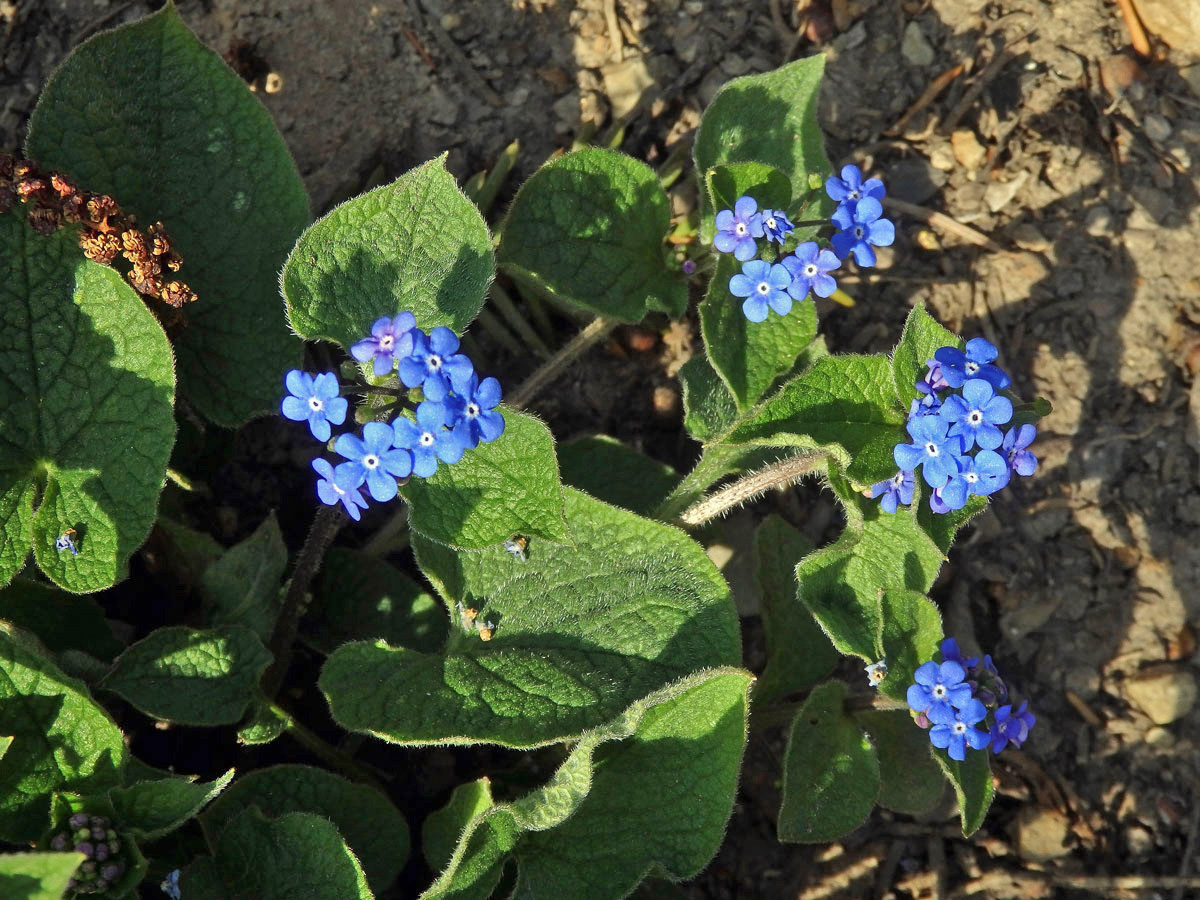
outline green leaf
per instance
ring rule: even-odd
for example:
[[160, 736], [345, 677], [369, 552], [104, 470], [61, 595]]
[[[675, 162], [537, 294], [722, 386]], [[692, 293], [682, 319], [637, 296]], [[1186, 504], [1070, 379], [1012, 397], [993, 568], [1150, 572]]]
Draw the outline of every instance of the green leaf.
[[881, 356], [838, 355], [819, 359], [807, 373], [789, 382], [736, 427], [728, 437], [729, 442], [825, 449], [832, 454], [855, 482], [867, 484], [892, 476], [896, 470], [893, 453], [894, 444], [907, 440], [904, 428], [906, 417], [896, 406], [894, 381], [887, 360]]
[[460, 334], [479, 312], [494, 271], [491, 239], [484, 219], [445, 168], [445, 154], [405, 173], [395, 181], [345, 202], [311, 225], [302, 235], [285, 263], [281, 283], [291, 326], [307, 340], [329, 339], [346, 349], [367, 335], [375, 319], [411, 310], [419, 327], [428, 332], [440, 324]]
[[482, 549], [519, 534], [561, 541], [566, 538], [561, 491], [553, 438], [548, 428], [535, 417], [506, 408], [502, 410], [507, 427], [501, 438], [468, 451], [456, 465], [441, 465], [429, 479], [413, 478], [399, 490], [410, 506], [410, 525], [414, 531], [441, 543], [467, 549]]
[[763, 625], [767, 643], [767, 665], [754, 690], [754, 702], [761, 703], [812, 687], [832, 670], [840, 657], [809, 611], [797, 600], [796, 564], [813, 549], [808, 541], [795, 529], [778, 516], [772, 515], [765, 520], [755, 534], [756, 580], [760, 595]]
[[872, 710], [855, 712], [855, 717], [873, 739], [878, 757], [881, 777], [878, 805], [891, 811], [913, 815], [920, 815], [932, 809], [939, 801], [945, 788], [945, 781], [939, 767], [933, 760], [928, 731], [918, 727], [907, 710]]
[[896, 700], [905, 700], [908, 686], [914, 683], [914, 672], [921, 664], [932, 659], [943, 637], [941, 616], [937, 607], [920, 592], [894, 589], [879, 592], [880, 616], [880, 633], [877, 647], [880, 657], [886, 659], [889, 672], [878, 686], [880, 692]]
[[945, 750], [934, 749], [932, 755], [952, 785], [959, 803], [961, 824], [964, 836], [968, 837], [981, 827], [994, 797], [995, 790], [992, 779], [989, 754], [986, 749], [982, 751], [973, 751], [968, 749], [962, 762], [951, 760]]
[[272, 511], [251, 535], [224, 553], [222, 557], [207, 567], [202, 576], [205, 597], [210, 607], [210, 622], [214, 625], [245, 625], [255, 632], [264, 643], [268, 641], [278, 613], [277, 600], [281, 580], [288, 563], [288, 554], [275, 515]]
[[273, 659], [254, 632], [244, 626], [229, 626], [207, 630], [196, 630], [182, 626], [158, 629], [122, 653], [100, 686], [117, 694], [147, 715], [179, 724], [212, 726], [237, 723], [257, 693], [259, 678]]
[[116, 788], [108, 794], [114, 810], [114, 821], [119, 822], [122, 828], [146, 840], [155, 840], [177, 829], [195, 816], [227, 786], [234, 776], [234, 770], [230, 769], [213, 782], [195, 782], [193, 778], [175, 777], [140, 782], [129, 787]]
[[382, 891], [393, 883], [406, 861], [409, 851], [409, 833], [406, 821], [386, 797], [370, 787], [353, 783], [333, 773], [303, 765], [277, 765], [241, 776], [201, 817], [201, 823], [210, 846], [223, 845], [225, 829], [247, 809], [256, 808], [269, 818], [278, 819], [290, 813], [313, 813], [331, 821], [358, 858], [373, 890]]
[[[28, 154], [48, 168], [64, 171], [87, 190], [110, 194], [145, 225], [162, 219], [185, 264], [180, 274], [200, 298], [186, 309], [186, 325], [174, 337], [181, 391], [207, 419], [232, 428], [261, 413], [277, 410], [284, 372], [300, 363], [301, 347], [286, 327], [278, 296], [278, 271], [309, 216], [307, 195], [295, 165], [269, 114], [236, 74], [189, 31], [170, 2], [162, 10], [135, 23], [97, 35], [79, 46], [52, 75], [29, 122]], [[127, 410], [127, 422], [144, 418]], [[127, 438], [113, 447], [129, 446]]]
[[[7, 584], [24, 564], [31, 546], [40, 569], [61, 587], [78, 594], [103, 589], [126, 577], [129, 556], [144, 542], [152, 524], [175, 431], [173, 411], [174, 379], [170, 346], [156, 320], [116, 272], [83, 259], [72, 228], [45, 238], [34, 233], [19, 210], [0, 216], [0, 400], [0, 584]], [[73, 527], [78, 555], [55, 549], [56, 539]]]
[[79, 650], [107, 660], [120, 653], [124, 646], [113, 634], [103, 609], [92, 598], [68, 593], [18, 576], [7, 588], [0, 590], [0, 617], [36, 635], [48, 649], [57, 653], [67, 650]]
[[201, 584], [203, 572], [226, 553], [226, 549], [210, 535], [168, 519], [161, 512], [155, 524], [158, 534], [162, 539], [162, 551], [167, 567], [189, 586]]
[[922, 502], [928, 487], [921, 481], [919, 493], [914, 497], [913, 505], [916, 510], [917, 521], [944, 555], [948, 553], [958, 530], [965, 525], [976, 515], [984, 510], [988, 504], [988, 498], [979, 496], [971, 496], [964, 507], [941, 514], [932, 512], [927, 502]]
[[248, 808], [230, 821], [221, 834], [213, 858], [201, 858], [183, 870], [180, 886], [182, 895], [190, 900], [228, 900], [232, 898], [252, 898], [260, 900], [374, 900], [358, 860], [342, 839], [334, 825], [321, 816], [302, 812], [291, 813], [274, 820], [265, 817], [256, 808]]
[[857, 655], [869, 663], [877, 660], [883, 619], [879, 597], [881, 591], [897, 589], [924, 593], [930, 588], [944, 557], [918, 525], [911, 509], [903, 506], [895, 515], [884, 512], [877, 502], [866, 500], [845, 482], [830, 466], [830, 484], [843, 503], [847, 524], [837, 541], [805, 558], [798, 566], [799, 596], [841, 653]]
[[[716, 166], [703, 174], [711, 210], [733, 209], [738, 199], [746, 195], [751, 196], [756, 202], [759, 210], [768, 209], [788, 209], [793, 201], [792, 184], [786, 175], [771, 166], [756, 162], [742, 162], [729, 165]], [[706, 217], [701, 224], [702, 239], [710, 244], [716, 229], [712, 217]]]
[[237, 739], [239, 743], [252, 746], [270, 743], [280, 737], [288, 727], [289, 719], [285, 712], [259, 696], [251, 701], [250, 709], [238, 728]]
[[817, 325], [814, 303], [809, 299], [794, 303], [788, 315], [781, 317], [771, 310], [767, 320], [760, 323], [749, 322], [742, 310], [744, 299], [732, 296], [728, 288], [730, 278], [741, 270], [741, 264], [728, 254], [721, 254], [706, 295], [699, 308], [701, 330], [709, 361], [728, 387], [742, 411], [758, 401], [779, 376], [790, 371], [805, 348], [815, 338]]
[[[585, 733], [548, 785], [512, 803], [491, 805], [471, 818], [444, 872], [423, 897], [480, 896], [475, 891], [498, 871], [510, 852], [519, 870], [511, 897], [522, 900], [548, 896], [585, 896], [602, 900], [625, 897], [652, 868], [675, 881], [692, 877], [709, 863], [721, 840], [731, 810], [746, 733], [746, 693], [752, 678], [741, 670], [701, 672], [635, 703], [607, 726]], [[479, 789], [464, 797], [445, 816], [453, 820], [484, 799]]]
[[906, 321], [901, 338], [892, 355], [892, 368], [900, 404], [906, 411], [912, 400], [922, 396], [914, 387], [915, 382], [923, 379], [927, 372], [926, 361], [934, 358], [935, 351], [946, 346], [962, 349], [964, 345], [962, 339], [947, 330], [928, 314], [923, 304], [918, 304], [911, 311]]
[[104, 816], [112, 822], [124, 846], [121, 855], [126, 869], [104, 895], [115, 899], [126, 897], [143, 881], [149, 866], [136, 841], [130, 839], [119, 822], [115, 822], [115, 813], [107, 795], [97, 794], [83, 795], [67, 792], [56, 792], [50, 797], [49, 810], [50, 826], [44, 834], [71, 831], [68, 819], [76, 813]]
[[669, 227], [670, 206], [655, 174], [647, 165], [615, 151], [588, 147], [548, 162], [521, 187], [503, 225], [497, 261], [512, 277], [532, 283], [556, 299], [591, 312], [631, 323], [640, 322], [650, 310], [660, 310], [678, 319], [687, 306], [687, 287], [666, 266], [663, 242]]
[[339, 725], [403, 744], [491, 742], [514, 747], [528, 747], [570, 739], [611, 719], [635, 701], [673, 680], [703, 667], [734, 663], [740, 658], [736, 619], [727, 587], [701, 548], [679, 530], [640, 518], [567, 488], [567, 514], [573, 545], [530, 539], [524, 564], [497, 546], [478, 553], [457, 553], [415, 535], [413, 543], [422, 569], [452, 610], [458, 602], [478, 610], [478, 621], [493, 620], [496, 635], [484, 643], [473, 628], [462, 629], [457, 611], [444, 654], [424, 654], [380, 643], [349, 643], [327, 659], [319, 681]]
[[831, 680], [817, 686], [793, 721], [785, 753], [783, 768], [782, 802], [778, 820], [778, 836], [781, 841], [810, 843], [834, 840], [862, 825], [870, 815], [880, 789], [880, 765], [875, 749], [852, 718], [843, 711], [844, 684]]
[[684, 425], [694, 439], [707, 443], [722, 434], [733, 424], [738, 412], [736, 401], [725, 383], [703, 354], [693, 357], [680, 368], [678, 375], [682, 387], [684, 412]]
[[0, 855], [0, 895], [7, 900], [60, 900], [65, 894], [68, 883], [79, 864], [86, 858], [83, 854], [71, 852], [37, 852], [6, 854]]
[[[824, 57], [819, 55], [793, 62], [767, 73], [734, 79], [723, 86], [703, 114], [695, 139], [694, 155], [697, 172], [706, 172], [715, 166], [740, 162], [757, 162], [778, 169], [798, 192], [816, 185], [818, 190], [831, 171], [824, 149], [823, 135], [817, 119], [818, 95], [824, 68]], [[821, 218], [833, 207], [822, 191], [810, 191], [816, 199], [808, 213]]]
[[447, 619], [443, 605], [409, 577], [381, 559], [359, 551], [336, 547], [327, 552], [314, 588], [315, 601], [304, 623], [304, 629], [318, 649], [327, 654], [348, 641], [379, 638], [394, 646], [403, 646], [417, 651], [434, 652], [444, 646], [447, 630]]
[[472, 819], [481, 814], [494, 804], [490, 780], [485, 777], [455, 787], [446, 806], [429, 815], [422, 826], [422, 846], [425, 858], [434, 871], [440, 871], [450, 863], [459, 839]]
[[0, 734], [13, 737], [11, 745], [0, 761], [0, 838], [18, 844], [36, 839], [47, 826], [48, 799], [53, 791], [66, 790], [98, 794], [118, 784], [128, 755], [122, 733], [106, 712], [92, 700], [83, 683], [67, 677], [39, 653], [27, 637], [5, 623], [0, 623]]
[[679, 474], [670, 466], [652, 459], [606, 435], [598, 435], [563, 444], [557, 449], [564, 482], [606, 502], [649, 517], [680, 480]]

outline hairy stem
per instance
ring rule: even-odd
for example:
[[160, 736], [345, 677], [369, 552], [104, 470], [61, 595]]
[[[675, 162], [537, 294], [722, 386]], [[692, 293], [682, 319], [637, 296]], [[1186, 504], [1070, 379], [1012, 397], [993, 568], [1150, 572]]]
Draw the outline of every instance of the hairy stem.
[[756, 472], [751, 473], [704, 498], [687, 509], [680, 515], [679, 520], [686, 527], [698, 526], [756, 497], [771, 488], [787, 484], [816, 469], [826, 458], [824, 453], [803, 453], [779, 461]]
[[531, 374], [508, 398], [509, 405], [516, 407], [526, 406], [545, 386], [554, 380], [589, 348], [609, 333], [619, 323], [614, 319], [598, 316], [540, 367]]
[[293, 715], [272, 701], [268, 705], [271, 713], [283, 723], [286, 733], [321, 760], [340, 771], [353, 781], [364, 783], [387, 795], [387, 788], [383, 781], [386, 776], [381, 773], [377, 774], [355, 760], [348, 754], [327, 742], [298, 721]]
[[318, 510], [297, 559], [283, 603], [269, 642], [269, 647], [275, 661], [264, 675], [263, 688], [268, 698], [273, 698], [279, 689], [290, 665], [292, 649], [300, 623], [309, 602], [309, 589], [327, 550], [345, 520], [344, 514], [336, 507], [322, 505]]
[[[751, 722], [751, 730], [756, 732], [764, 729], [790, 725], [807, 701], [807, 697], [792, 701], [775, 702], [756, 707], [752, 705]], [[871, 709], [884, 710], [909, 710], [908, 704], [877, 693], [853, 695], [846, 698], [842, 707], [848, 712]]]

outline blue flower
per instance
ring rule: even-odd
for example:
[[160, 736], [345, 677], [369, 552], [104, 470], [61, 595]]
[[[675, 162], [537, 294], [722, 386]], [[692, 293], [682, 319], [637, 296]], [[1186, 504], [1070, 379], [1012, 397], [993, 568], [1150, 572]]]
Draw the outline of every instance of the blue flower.
[[847, 202], [856, 203], [867, 196], [881, 201], [886, 192], [882, 181], [876, 177], [863, 182], [861, 169], [854, 165], [845, 165], [841, 171], [841, 177], [832, 176], [825, 182], [825, 189], [830, 198], [842, 204]]
[[74, 540], [77, 534], [74, 528], [69, 528], [56, 539], [55, 544], [56, 550], [60, 552], [68, 549], [73, 555], [77, 556], [79, 552]]
[[1007, 465], [1003, 458], [994, 450], [979, 450], [975, 457], [960, 457], [959, 462], [959, 470], [940, 490], [941, 500], [952, 510], [962, 509], [970, 496], [987, 496], [1003, 488], [1009, 480], [1009, 473]]
[[943, 490], [935, 489], [930, 493], [929, 502], [931, 511], [937, 514], [944, 514], [951, 511], [951, 507], [944, 502], [941, 495]]
[[461, 393], [450, 394], [445, 401], [456, 432], [460, 434], [467, 448], [474, 448], [482, 441], [486, 443], [497, 439], [504, 431], [505, 421], [501, 413], [495, 410], [501, 399], [501, 386], [495, 378], [489, 377], [480, 382], [476, 374], [472, 373]]
[[416, 411], [416, 423], [404, 417], [399, 418], [393, 423], [394, 445], [411, 450], [413, 462], [413, 474], [425, 478], [432, 476], [436, 471], [439, 460], [450, 465], [460, 460], [465, 450], [464, 433], [461, 425], [455, 430], [447, 430], [449, 411], [445, 404], [426, 400], [419, 404]]
[[160, 884], [160, 889], [172, 900], [181, 900], [182, 897], [179, 884], [180, 875], [181, 873], [179, 869], [175, 869], [167, 874], [165, 878]]
[[967, 342], [965, 352], [952, 347], [942, 347], [935, 352], [935, 360], [941, 364], [941, 375], [952, 389], [961, 387], [967, 379], [976, 378], [985, 380], [997, 389], [1005, 389], [1011, 384], [1008, 375], [1000, 368], [990, 364], [998, 354], [997, 348], [985, 339], [980, 337]]
[[872, 246], [888, 246], [893, 243], [895, 234], [893, 222], [882, 217], [882, 204], [873, 197], [865, 197], [851, 207], [847, 204], [840, 205], [831, 218], [833, 222], [840, 230], [831, 237], [831, 245], [838, 258], [843, 260], [852, 254], [859, 266], [875, 266], [876, 257]]
[[1031, 476], [1036, 471], [1038, 462], [1035, 456], [1026, 449], [1036, 437], [1037, 433], [1036, 428], [1032, 425], [1026, 424], [1017, 428], [1011, 429], [1005, 434], [1002, 447], [1007, 463], [1011, 470], [1022, 476]]
[[962, 708], [973, 700], [971, 687], [964, 682], [966, 674], [964, 668], [957, 662], [947, 660], [939, 663], [931, 661], [923, 663], [914, 673], [914, 684], [909, 686], [906, 696], [909, 707], [916, 712], [925, 712], [930, 721], [937, 723], [948, 722], [953, 719], [953, 709]]
[[984, 705], [977, 700], [972, 699], [960, 709], [954, 710], [953, 715], [943, 722], [939, 722], [930, 717], [935, 723], [930, 730], [930, 739], [933, 746], [947, 750], [951, 759], [962, 762], [965, 758], [965, 750], [968, 745], [973, 749], [985, 749], [991, 740], [990, 735], [973, 727], [977, 723], [985, 718], [986, 712]]
[[944, 661], [948, 660], [956, 662], [966, 670], [976, 666], [979, 662], [979, 657], [971, 657], [967, 658], [963, 656], [954, 637], [943, 639], [939, 647], [940, 653]]
[[782, 245], [789, 234], [793, 231], [795, 226], [787, 217], [783, 210], [764, 209], [761, 214], [763, 227], [768, 241], [774, 241]]
[[352, 345], [350, 349], [351, 355], [361, 363], [374, 358], [374, 376], [384, 376], [392, 370], [395, 358], [407, 356], [411, 352], [413, 337], [411, 332], [415, 327], [415, 318], [411, 312], [400, 312], [395, 318], [381, 317], [371, 327], [371, 336]]
[[[930, 390], [935, 392], [950, 386], [943, 375], [941, 363], [935, 359], [926, 361], [928, 370], [923, 382], [928, 386]], [[922, 383], [918, 381], [918, 390], [920, 384]]]
[[900, 470], [914, 471], [921, 466], [925, 482], [932, 488], [941, 488], [959, 471], [958, 458], [963, 452], [961, 437], [947, 435], [948, 423], [938, 416], [922, 416], [908, 420], [907, 429], [913, 440], [912, 444], [897, 444], [894, 449], [894, 459]]
[[826, 249], [818, 251], [817, 242], [804, 242], [797, 246], [795, 253], [784, 258], [781, 263], [792, 277], [787, 289], [789, 294], [796, 300], [803, 300], [810, 290], [818, 296], [824, 298], [833, 294], [837, 290], [836, 280], [827, 273], [840, 267], [840, 262], [832, 252]]
[[752, 259], [757, 254], [757, 245], [754, 239], [764, 236], [762, 214], [758, 213], [756, 201], [747, 195], [738, 199], [732, 212], [726, 209], [717, 213], [715, 223], [717, 230], [713, 241], [715, 249], [721, 252], [733, 252], [735, 259], [744, 262]]
[[873, 499], [883, 495], [881, 506], [887, 513], [895, 513], [899, 505], [907, 505], [911, 503], [914, 494], [915, 482], [914, 471], [898, 471], [892, 478], [873, 484], [868, 490], [868, 496]]
[[312, 467], [323, 477], [317, 481], [317, 491], [322, 504], [333, 506], [340, 501], [352, 519], [356, 521], [360, 519], [360, 508], [365, 509], [368, 505], [357, 487], [362, 481], [350, 467], [352, 463], [344, 463], [335, 468], [324, 458], [317, 458], [312, 461]]
[[749, 321], [757, 323], [764, 321], [769, 315], [768, 307], [783, 317], [788, 314], [792, 306], [792, 299], [786, 291], [793, 279], [787, 268], [780, 264], [771, 264], [762, 260], [754, 260], [743, 264], [743, 272], [733, 275], [729, 283], [729, 292], [735, 296], [747, 298], [743, 304], [743, 313]]
[[1036, 717], [1027, 710], [1027, 701], [1021, 703], [1020, 707], [1014, 713], [1011, 705], [1005, 705], [998, 708], [994, 714], [995, 721], [990, 730], [990, 736], [993, 752], [999, 754], [1010, 742], [1018, 749], [1027, 738], [1029, 731], [1036, 723]]
[[298, 370], [292, 370], [286, 374], [285, 383], [291, 395], [283, 399], [281, 409], [283, 415], [293, 421], [307, 421], [314, 437], [323, 442], [329, 440], [331, 433], [330, 424], [339, 425], [345, 421], [348, 404], [346, 399], [339, 396], [339, 385], [335, 374], [331, 372], [320, 374], [315, 377]]
[[951, 425], [948, 435], [962, 438], [964, 451], [970, 450], [974, 445], [990, 450], [1002, 446], [1003, 434], [997, 426], [1009, 422], [1013, 412], [1012, 403], [1006, 397], [998, 396], [990, 383], [982, 379], [975, 378], [965, 382], [962, 387], [962, 396], [950, 395], [941, 404], [938, 415]]
[[357, 488], [365, 480], [370, 494], [377, 502], [385, 502], [394, 498], [398, 491], [396, 479], [408, 477], [414, 469], [413, 454], [402, 448], [392, 449], [393, 430], [383, 423], [369, 422], [364, 427], [362, 440], [351, 434], [341, 434], [334, 445], [334, 451], [351, 461], [344, 466], [352, 483]]
[[473, 365], [467, 356], [458, 353], [459, 339], [448, 327], [436, 326], [428, 336], [418, 329], [413, 330], [413, 345], [409, 354], [399, 360], [399, 374], [402, 382], [409, 388], [422, 387], [426, 400], [437, 402], [443, 400], [451, 389], [464, 385], [473, 371]]

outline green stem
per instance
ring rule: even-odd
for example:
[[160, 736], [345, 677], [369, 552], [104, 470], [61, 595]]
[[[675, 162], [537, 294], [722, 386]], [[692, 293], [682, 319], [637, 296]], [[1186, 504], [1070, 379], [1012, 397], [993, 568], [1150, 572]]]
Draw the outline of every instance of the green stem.
[[525, 356], [525, 351], [520, 341], [513, 335], [502, 321], [489, 309], [485, 307], [480, 310], [476, 320], [485, 332], [515, 356], [520, 357]]
[[517, 308], [510, 294], [497, 283], [493, 283], [490, 289], [491, 302], [506, 322], [518, 335], [541, 359], [548, 359], [553, 353]]
[[269, 648], [275, 660], [264, 676], [262, 684], [267, 697], [272, 699], [278, 693], [291, 662], [292, 649], [300, 623], [309, 602], [309, 588], [320, 567], [326, 551], [347, 517], [337, 507], [321, 505], [318, 509], [296, 562], [281, 609], [269, 641]]
[[[808, 697], [804, 697], [797, 700], [770, 703], [760, 706], [751, 705], [751, 714], [750, 729], [756, 732], [772, 727], [789, 726], [802, 709]], [[844, 700], [843, 709], [848, 712], [871, 709], [892, 711], [909, 709], [907, 704], [878, 693], [851, 695]]]
[[541, 389], [553, 381], [571, 364], [576, 360], [594, 344], [605, 337], [619, 323], [614, 319], [598, 316], [565, 345], [549, 360], [527, 378], [509, 398], [509, 405], [520, 408], [527, 405]]
[[362, 552], [371, 556], [382, 557], [392, 552], [401, 550], [408, 545], [409, 539], [406, 532], [408, 520], [407, 507], [402, 504], [398, 510], [381, 526], [362, 548]]
[[476, 201], [482, 213], [486, 217], [495, 201], [500, 190], [513, 168], [520, 148], [520, 140], [514, 140], [501, 153], [491, 171], [487, 175], [478, 193]]
[[268, 702], [268, 708], [283, 724], [287, 734], [325, 763], [339, 770], [352, 780], [366, 784], [387, 795], [387, 788], [383, 781], [388, 778], [387, 774], [374, 772], [356, 761], [350, 756], [327, 742], [298, 721], [292, 714], [273, 702]]

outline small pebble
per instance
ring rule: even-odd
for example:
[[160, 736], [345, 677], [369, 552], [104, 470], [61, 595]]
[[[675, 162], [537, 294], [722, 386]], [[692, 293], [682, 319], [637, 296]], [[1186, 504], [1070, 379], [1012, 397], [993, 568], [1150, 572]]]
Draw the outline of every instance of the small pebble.
[[1163, 117], [1157, 114], [1150, 113], [1145, 116], [1142, 124], [1144, 132], [1149, 139], [1155, 143], [1161, 144], [1169, 137], [1172, 131], [1172, 127], [1168, 121]]
[[282, 91], [284, 82], [282, 75], [276, 72], [271, 72], [266, 75], [264, 82], [264, 91], [268, 94], [276, 94]]
[[901, 54], [911, 65], [924, 67], [933, 63], [935, 59], [935, 53], [917, 22], [911, 20], [904, 30], [901, 45]]

